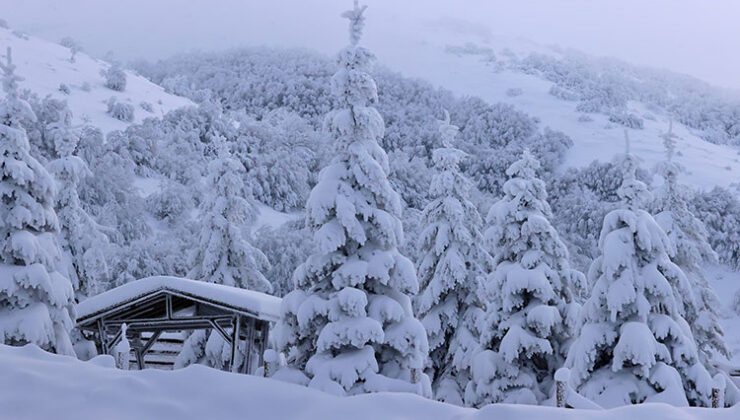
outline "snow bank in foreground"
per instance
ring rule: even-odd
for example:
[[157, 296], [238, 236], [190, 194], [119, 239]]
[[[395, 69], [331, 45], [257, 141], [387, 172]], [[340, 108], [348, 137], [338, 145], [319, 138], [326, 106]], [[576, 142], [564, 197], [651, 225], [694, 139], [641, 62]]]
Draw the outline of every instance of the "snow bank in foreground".
[[101, 419], [242, 419], [247, 418], [268, 419], [334, 419], [373, 420], [416, 419], [433, 420], [452, 419], [461, 420], [475, 419], [524, 420], [545, 418], [549, 420], [570, 419], [614, 420], [627, 418], [634, 419], [728, 420], [740, 418], [740, 407], [725, 409], [681, 409], [661, 404], [648, 404], [601, 411], [560, 409], [545, 407], [494, 405], [478, 410], [457, 407], [427, 400], [412, 394], [372, 394], [346, 398], [336, 397], [313, 390], [264, 378], [223, 372], [197, 365], [171, 372], [155, 370], [135, 371], [122, 371], [111, 368], [112, 360], [97, 358], [89, 362], [82, 362], [72, 358], [46, 353], [35, 346], [16, 347], [0, 346], [0, 418], [16, 420], [50, 418]]

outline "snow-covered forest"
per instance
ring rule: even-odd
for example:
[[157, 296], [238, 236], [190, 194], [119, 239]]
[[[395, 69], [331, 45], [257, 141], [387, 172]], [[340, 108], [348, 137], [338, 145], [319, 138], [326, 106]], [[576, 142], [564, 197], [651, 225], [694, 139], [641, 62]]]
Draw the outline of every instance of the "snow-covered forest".
[[[384, 24], [366, 17], [366, 5], [349, 3], [343, 18], [349, 30], [335, 35], [347, 45], [331, 57], [311, 50], [264, 46], [183, 53], [167, 58], [126, 62], [95, 58], [70, 36], [54, 42], [30, 36], [0, 19], [0, 196], [0, 365], [2, 386], [16, 389], [0, 396], [0, 418], [40, 418], [62, 407], [79, 412], [78, 418], [99, 418], [125, 401], [139, 401], [142, 410], [121, 411], [120, 418], [200, 418], [213, 414], [217, 419], [243, 416], [243, 392], [263, 418], [482, 418], [585, 417], [736, 418], [740, 411], [740, 95], [691, 77], [554, 47], [528, 48], [452, 38], [434, 50], [439, 67], [425, 78], [409, 76], [379, 61], [362, 39], [367, 26]], [[123, 324], [109, 347], [102, 320], [98, 331], [76, 325], [95, 300], [114, 306], [124, 287], [135, 297], [137, 281], [154, 276], [181, 277], [199, 282], [215, 301], [237, 288], [252, 291], [244, 306], [280, 302], [267, 317], [271, 330], [262, 330], [263, 350], [239, 349], [240, 323], [184, 331], [169, 327], [145, 337]], [[170, 370], [137, 372], [133, 362], [147, 365], [146, 353], [163, 332], [172, 347]], [[440, 83], [444, 65], [465, 69], [477, 77]], [[205, 390], [204, 399], [187, 401], [196, 388]], [[30, 409], [28, 393], [45, 403]], [[167, 299], [168, 321], [177, 306]], [[62, 377], [79, 374], [68, 386]], [[142, 339], [151, 339], [141, 355]]]

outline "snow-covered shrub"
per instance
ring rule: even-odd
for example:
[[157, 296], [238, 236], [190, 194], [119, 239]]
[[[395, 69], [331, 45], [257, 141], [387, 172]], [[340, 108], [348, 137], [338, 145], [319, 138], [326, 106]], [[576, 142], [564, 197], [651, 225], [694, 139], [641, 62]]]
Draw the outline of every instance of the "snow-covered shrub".
[[330, 164], [321, 171], [318, 184], [313, 188], [306, 207], [307, 225], [314, 234], [315, 250], [296, 270], [293, 277], [296, 288], [283, 299], [282, 318], [277, 331], [279, 349], [287, 355], [288, 367], [302, 371], [310, 378], [309, 386], [338, 395], [380, 391], [402, 391], [429, 394], [428, 378], [419, 372], [425, 361], [428, 347], [425, 329], [412, 313], [411, 298], [419, 289], [413, 264], [397, 250], [404, 238], [400, 221], [401, 205], [399, 197], [389, 184], [387, 156], [378, 144], [384, 129], [382, 117], [371, 105], [377, 100], [376, 85], [368, 73], [373, 57], [368, 50], [357, 46], [363, 24], [362, 9], [355, 4], [355, 9], [344, 13], [349, 20], [351, 45], [340, 52], [337, 59], [338, 69], [330, 83], [339, 107], [327, 115], [326, 125], [336, 142], [336, 154]]
[[549, 90], [549, 94], [557, 98], [568, 101], [576, 101], [580, 99], [580, 97], [578, 94], [567, 89], [565, 89], [557, 85], [553, 85]]
[[721, 261], [735, 269], [740, 269], [740, 198], [731, 190], [721, 187], [716, 187], [709, 191], [703, 191], [696, 194], [690, 204], [691, 210], [704, 224], [708, 233], [709, 242], [718, 255]]
[[570, 268], [568, 250], [548, 220], [552, 217], [544, 182], [535, 177], [539, 163], [525, 150], [521, 159], [512, 164], [506, 173], [510, 177], [504, 185], [505, 196], [491, 207], [487, 219], [486, 239], [492, 250], [494, 268], [486, 280], [481, 292], [487, 311], [480, 324], [481, 332], [480, 343], [484, 351], [475, 356], [473, 363], [473, 381], [466, 394], [467, 400], [477, 406], [498, 402], [536, 404], [546, 399], [551, 393], [553, 375], [563, 362], [579, 316], [579, 307], [575, 298], [585, 286], [584, 275]]
[[248, 119], [242, 119], [234, 146], [237, 155], [247, 168], [246, 178], [256, 199], [280, 211], [288, 211], [302, 207], [307, 199], [310, 188], [315, 182], [315, 173], [322, 155], [323, 145], [316, 132], [304, 120], [292, 113], [273, 111], [260, 122]]
[[616, 123], [628, 128], [637, 129], [644, 129], [644, 123], [643, 119], [639, 117], [634, 114], [626, 112], [610, 112], [608, 116], [609, 121]]
[[151, 103], [144, 101], [140, 103], [140, 107], [144, 110], [150, 113], [153, 113], [153, 107]]
[[124, 103], [118, 101], [116, 97], [110, 97], [106, 103], [107, 105], [107, 113], [112, 117], [119, 120], [127, 122], [132, 122], [134, 119], [134, 109], [133, 105]]
[[429, 191], [432, 200], [423, 210], [423, 230], [420, 235], [417, 270], [421, 289], [414, 302], [417, 315], [426, 329], [430, 351], [428, 369], [431, 377], [435, 398], [441, 401], [462, 405], [464, 393], [472, 377], [470, 372], [472, 357], [478, 351], [479, 321], [483, 313], [483, 303], [478, 295], [480, 278], [490, 269], [491, 259], [483, 245], [484, 241], [481, 233], [482, 221], [475, 206], [468, 200], [472, 183], [460, 172], [459, 163], [466, 155], [453, 145], [458, 128], [450, 124], [449, 115], [445, 110], [446, 119], [439, 122], [442, 146], [434, 151], [435, 170]]
[[508, 88], [505, 92], [507, 96], [511, 97], [515, 97], [520, 96], [523, 94], [523, 90], [522, 89], [517, 87], [518, 88]]
[[82, 47], [72, 38], [67, 36], [60, 40], [60, 45], [61, 45], [69, 49], [71, 54], [69, 60], [72, 63], [76, 62], [75, 57], [78, 52], [82, 51]]
[[21, 121], [34, 121], [36, 117], [28, 103], [19, 98], [18, 81], [23, 79], [15, 75], [10, 49], [5, 62], [0, 65], [3, 72], [3, 86], [6, 96], [0, 103], [0, 166], [2, 173], [0, 180], [0, 190], [3, 198], [0, 205], [0, 270], [3, 274], [0, 279], [0, 335], [4, 344], [13, 345], [35, 344], [47, 350], [62, 354], [75, 355], [69, 335], [74, 324], [74, 293], [71, 281], [59, 271], [60, 251], [57, 241], [58, 221], [54, 209], [55, 184], [49, 173], [30, 153], [29, 143]]
[[61, 82], [58, 88], [58, 91], [63, 94], [68, 95], [71, 93], [69, 86]]
[[123, 92], [126, 87], [126, 74], [118, 64], [113, 64], [106, 70], [101, 72], [105, 78], [105, 86], [110, 89], [116, 91]]

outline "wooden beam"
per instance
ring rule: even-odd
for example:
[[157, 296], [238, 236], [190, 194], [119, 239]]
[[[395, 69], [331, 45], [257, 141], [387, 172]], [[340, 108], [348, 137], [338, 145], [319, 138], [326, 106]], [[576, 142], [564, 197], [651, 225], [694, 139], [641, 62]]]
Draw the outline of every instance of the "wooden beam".
[[228, 334], [215, 320], [211, 320], [210, 323], [213, 327], [222, 337], [227, 343], [231, 344], [231, 338]]
[[162, 333], [162, 331], [157, 331], [153, 333], [153, 334], [149, 339], [142, 349], [143, 356], [147, 355], [146, 354], [156, 342]]

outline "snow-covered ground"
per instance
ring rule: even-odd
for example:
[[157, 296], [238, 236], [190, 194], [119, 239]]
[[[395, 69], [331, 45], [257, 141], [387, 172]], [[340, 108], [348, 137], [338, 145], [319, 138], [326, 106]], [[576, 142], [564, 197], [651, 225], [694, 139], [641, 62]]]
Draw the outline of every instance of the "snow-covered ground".
[[[21, 89], [28, 89], [42, 98], [48, 95], [61, 99], [66, 99], [74, 115], [74, 124], [82, 124], [88, 122], [106, 132], [125, 128], [130, 123], [118, 120], [107, 114], [107, 102], [109, 98], [116, 97], [118, 102], [128, 103], [134, 106], [134, 122], [139, 122], [148, 117], [160, 117], [169, 111], [193, 103], [188, 99], [167, 93], [164, 89], [142, 77], [126, 70], [127, 82], [124, 92], [116, 92], [104, 86], [105, 80], [101, 72], [109, 67], [108, 63], [90, 57], [82, 52], [76, 54], [74, 63], [70, 62], [71, 50], [60, 45], [31, 36], [15, 34], [12, 29], [0, 28], [0, 57], [4, 62], [7, 47], [12, 48], [13, 61], [17, 68], [16, 73], [25, 79], [20, 84]], [[70, 94], [64, 94], [59, 90], [61, 83], [70, 87]], [[151, 113], [141, 107], [141, 103], [149, 103], [152, 107]]]
[[114, 369], [112, 356], [101, 356], [84, 363], [73, 358], [46, 353], [35, 346], [15, 347], [0, 345], [0, 418], [17, 420], [62, 418], [87, 419], [210, 419], [310, 420], [317, 419], [390, 420], [397, 419], [414, 420], [525, 420], [546, 418], [550, 420], [570, 419], [601, 420], [635, 419], [728, 420], [740, 418], [740, 406], [724, 409], [677, 408], [663, 404], [645, 404], [609, 410], [570, 410], [547, 407], [497, 404], [478, 410], [434, 402], [412, 394], [394, 393], [369, 394], [352, 397], [337, 397], [307, 388], [260, 377], [229, 373], [197, 365], [170, 372], [152, 369], [141, 371], [123, 371]]
[[[509, 39], [469, 30], [462, 25], [418, 23], [389, 28], [395, 35], [393, 43], [371, 43], [371, 48], [377, 53], [380, 63], [407, 76], [420, 78], [461, 95], [477, 96], [491, 103], [501, 102], [510, 104], [534, 117], [539, 118], [544, 126], [563, 132], [572, 138], [574, 143], [566, 158], [566, 165], [576, 167], [586, 166], [594, 160], [609, 161], [617, 154], [624, 152], [624, 127], [608, 121], [608, 116], [601, 114], [588, 114], [593, 121], [581, 122], [577, 120], [582, 113], [576, 111], [577, 102], [565, 101], [548, 93], [553, 83], [541, 77], [509, 69], [505, 64], [512, 57], [523, 58], [533, 53], [562, 57], [558, 49], [543, 46], [521, 39]], [[707, 142], [693, 134], [681, 124], [674, 123], [673, 131], [678, 137], [677, 149], [681, 152], [676, 159], [688, 169], [684, 181], [697, 187], [710, 189], [716, 185], [727, 186], [740, 180], [740, 150]], [[630, 129], [631, 150], [641, 158], [646, 168], [651, 168], [665, 157], [660, 135], [668, 130], [669, 118], [658, 110], [649, 112], [655, 116], [655, 121], [645, 119], [643, 130]], [[644, 104], [631, 102], [627, 108], [636, 115], [643, 115], [648, 112]], [[507, 94], [508, 89], [521, 89], [521, 94], [513, 96]], [[491, 52], [496, 56], [495, 60], [490, 59]]]

